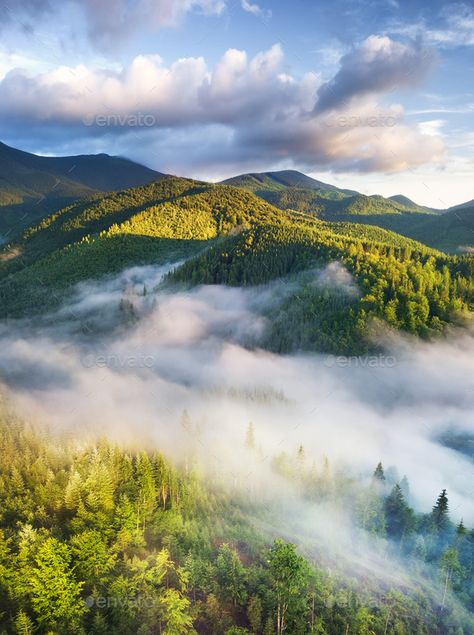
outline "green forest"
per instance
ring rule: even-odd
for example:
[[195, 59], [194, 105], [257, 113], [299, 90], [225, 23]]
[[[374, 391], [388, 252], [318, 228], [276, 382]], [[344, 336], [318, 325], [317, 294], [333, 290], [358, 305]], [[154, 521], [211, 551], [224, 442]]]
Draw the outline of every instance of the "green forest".
[[[159, 441], [123, 444], [84, 433], [51, 432], [46, 424], [19, 417], [5, 398], [0, 415], [0, 634], [97, 634], [310, 635], [469, 635], [474, 632], [474, 531], [450, 511], [449, 491], [442, 489], [423, 513], [415, 506], [408, 479], [373, 455], [371, 471], [360, 472], [324, 456], [311, 456], [301, 444], [276, 450], [259, 439], [259, 425], [240, 421], [242, 463], [263, 471], [279, 486], [262, 496], [253, 495], [260, 485], [242, 474], [229, 479], [222, 456], [216, 468], [211, 444], [203, 453], [199, 422], [183, 411], [182, 422], [196, 446], [177, 457], [167, 456]], [[258, 340], [258, 348], [280, 355], [318, 353], [364, 356], [381, 350], [380, 334], [401, 334], [414, 342], [448, 342], [453, 333], [471, 333], [474, 302], [474, 258], [470, 253], [441, 251], [375, 222], [386, 199], [370, 198], [370, 204], [353, 192], [332, 188], [295, 190], [291, 185], [251, 179], [241, 183], [214, 184], [168, 176], [144, 185], [74, 201], [33, 223], [0, 250], [0, 315], [3, 329], [51, 318], [77, 296], [78, 283], [107, 282], [131, 266], [159, 265], [169, 271], [155, 288], [141, 287], [142, 300], [185, 294], [206, 285], [223, 285], [273, 297], [255, 309], [266, 325]], [[354, 537], [351, 553], [333, 552], [307, 521], [311, 514]], [[133, 300], [116, 300], [122, 337], [141, 318], [134, 312]], [[401, 219], [440, 216], [392, 200], [390, 215]], [[73, 326], [91, 346], [97, 345], [95, 330], [72, 313]], [[343, 200], [347, 214], [331, 216], [327, 211]], [[25, 372], [34, 378], [44, 360], [35, 359]], [[343, 282], [328, 277], [335, 267]], [[44, 340], [38, 337], [38, 357]]]
[[[326, 458], [319, 465], [306, 456], [303, 447], [273, 457], [270, 470], [290, 483], [311, 508], [331, 498], [348, 512], [362, 536], [367, 532], [379, 557], [405, 561], [412, 571], [416, 592], [408, 582], [390, 584], [365, 571], [344, 572], [343, 559], [335, 567], [328, 554], [316, 552], [307, 544], [288, 541], [278, 519], [279, 511], [250, 498], [237, 487], [229, 491], [220, 472], [207, 470], [196, 452], [174, 467], [163, 455], [140, 448], [128, 450], [102, 438], [96, 441], [67, 436], [51, 437], [47, 430], [29, 425], [12, 414], [4, 402], [0, 426], [0, 494], [0, 616], [3, 633], [124, 633], [156, 633], [175, 635], [198, 632], [219, 635], [328, 634], [381, 635], [388, 632], [403, 635], [470, 633], [474, 623], [466, 610], [474, 605], [474, 531], [450, 520], [448, 495], [443, 489], [429, 514], [416, 514], [409, 504], [409, 485], [406, 477], [394, 483], [394, 474], [385, 473], [380, 462], [365, 482], [334, 470]], [[259, 430], [250, 423], [242, 437], [242, 448], [253, 462], [261, 461], [255, 440]], [[182, 414], [189, 431], [199, 434], [188, 414]], [[266, 531], [258, 527], [265, 520]]]
[[[322, 221], [307, 213], [276, 208], [244, 189], [169, 177], [151, 184], [72, 204], [25, 231], [19, 240], [4, 247], [0, 269], [0, 316], [15, 317], [51, 310], [60, 305], [76, 283], [118, 272], [128, 266], [187, 261], [170, 276], [169, 281], [195, 285], [202, 284], [259, 285], [280, 279], [299, 278], [298, 302], [288, 301], [269, 317], [273, 326], [266, 345], [279, 353], [299, 349], [346, 353], [369, 351], [374, 320], [425, 338], [440, 335], [448, 326], [465, 324], [472, 309], [474, 294], [472, 255], [448, 255], [379, 227], [351, 223]], [[301, 273], [323, 267], [334, 261], [342, 262], [353, 277], [361, 291], [357, 298], [313, 286]], [[281, 325], [290, 315], [294, 326], [290, 335], [282, 333]]]

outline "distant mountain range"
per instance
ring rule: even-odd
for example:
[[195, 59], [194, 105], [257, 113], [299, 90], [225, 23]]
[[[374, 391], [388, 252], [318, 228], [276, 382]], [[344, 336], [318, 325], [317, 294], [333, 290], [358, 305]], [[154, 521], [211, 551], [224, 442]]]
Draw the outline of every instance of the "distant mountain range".
[[[367, 196], [356, 191], [337, 187], [312, 178], [295, 170], [243, 174], [224, 180], [220, 184], [236, 187], [251, 192], [279, 209], [310, 213], [322, 220], [333, 222], [348, 222], [379, 226], [424, 243], [428, 246], [448, 252], [469, 251], [474, 248], [474, 200], [446, 210], [439, 210], [419, 205], [403, 195], [397, 195], [387, 198], [377, 195]], [[105, 192], [121, 190], [146, 184], [164, 178], [163, 174], [126, 159], [105, 154], [62, 157], [44, 157], [21, 151], [0, 143], [0, 242], [7, 242], [40, 219], [78, 200], [99, 197]]]
[[243, 174], [226, 180], [221, 183], [248, 190], [279, 208], [315, 214], [319, 219], [335, 222], [348, 222], [372, 225], [393, 231], [426, 244], [431, 247], [448, 252], [471, 251], [474, 247], [474, 200], [442, 211], [419, 205], [403, 195], [395, 195], [388, 198], [377, 195], [368, 196], [352, 190], [338, 188], [314, 179], [296, 171], [287, 170], [280, 172], [268, 172]]
[[0, 236], [9, 238], [40, 218], [80, 198], [89, 197], [104, 192], [138, 186], [160, 178], [162, 174], [129, 160], [104, 154], [61, 157], [43, 157], [19, 150], [0, 143]]

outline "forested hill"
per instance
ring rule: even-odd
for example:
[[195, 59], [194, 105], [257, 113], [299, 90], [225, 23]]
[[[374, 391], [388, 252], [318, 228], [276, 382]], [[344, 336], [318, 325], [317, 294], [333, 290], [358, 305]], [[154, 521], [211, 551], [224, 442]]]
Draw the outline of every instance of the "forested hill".
[[221, 182], [223, 184], [231, 185], [244, 188], [255, 193], [266, 191], [280, 191], [291, 188], [314, 190], [320, 190], [350, 195], [358, 194], [351, 190], [337, 188], [337, 187], [312, 178], [296, 170], [283, 170], [280, 171], [243, 174], [238, 176], [232, 177]]
[[450, 253], [461, 253], [474, 247], [474, 236], [472, 216], [473, 204], [469, 202], [448, 210], [432, 209], [415, 203], [405, 196], [397, 195], [387, 198], [376, 195], [369, 196], [323, 183], [296, 171], [282, 171], [245, 174], [223, 181], [252, 192], [274, 205], [285, 210], [291, 209], [310, 213], [323, 220], [353, 222], [373, 225], [394, 231], [410, 238], [420, 241], [429, 246]]
[[[462, 323], [472, 310], [474, 293], [473, 258], [447, 256], [394, 233], [372, 226], [321, 221], [310, 214], [276, 208], [250, 192], [234, 187], [169, 177], [152, 184], [107, 195], [92, 201], [81, 201], [65, 208], [25, 231], [19, 240], [6, 246], [0, 254], [0, 310], [2, 316], [17, 316], [50, 309], [62, 301], [74, 283], [116, 272], [133, 265], [172, 262], [195, 256], [173, 275], [173, 280], [188, 283], [255, 285], [278, 279], [295, 279], [299, 286], [299, 302], [280, 306], [276, 315], [270, 316], [273, 330], [266, 345], [277, 350], [295, 349], [341, 351], [364, 350], [373, 318], [397, 328], [426, 337], [442, 332], [448, 324]], [[342, 263], [353, 277], [359, 293], [350, 295], [338, 288], [323, 288], [312, 283], [310, 271], [323, 268], [334, 260]], [[294, 327], [290, 333], [282, 324], [290, 318]]]
[[0, 237], [14, 235], [38, 219], [70, 202], [102, 192], [138, 186], [160, 178], [161, 174], [129, 160], [104, 154], [57, 157], [43, 157], [19, 150], [0, 143]]

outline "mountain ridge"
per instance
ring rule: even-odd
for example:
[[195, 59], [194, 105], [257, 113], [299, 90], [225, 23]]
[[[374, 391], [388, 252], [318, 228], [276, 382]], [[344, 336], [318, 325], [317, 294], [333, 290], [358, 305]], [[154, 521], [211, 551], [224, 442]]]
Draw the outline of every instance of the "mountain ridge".
[[39, 219], [79, 199], [91, 197], [107, 191], [124, 189], [138, 186], [163, 177], [163, 174], [124, 158], [103, 154], [81, 155], [61, 157], [45, 157], [14, 148], [0, 142], [0, 236], [9, 239]]

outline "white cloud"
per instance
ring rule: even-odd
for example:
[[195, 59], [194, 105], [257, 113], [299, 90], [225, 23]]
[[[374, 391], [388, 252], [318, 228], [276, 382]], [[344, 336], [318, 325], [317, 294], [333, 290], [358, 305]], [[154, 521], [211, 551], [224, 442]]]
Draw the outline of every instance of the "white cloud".
[[436, 27], [431, 25], [429, 20], [423, 19], [413, 23], [408, 24], [404, 23], [396, 23], [391, 25], [387, 32], [391, 34], [404, 35], [411, 38], [415, 38], [422, 37], [424, 41], [442, 48], [448, 48], [462, 46], [474, 46], [474, 9], [469, 4], [453, 2], [446, 5], [439, 16], [436, 16], [437, 23]]
[[55, 14], [66, 5], [79, 8], [85, 18], [89, 37], [91, 42], [96, 45], [107, 45], [116, 44], [117, 38], [125, 38], [135, 31], [144, 30], [155, 30], [161, 27], [172, 26], [179, 22], [188, 12], [197, 11], [212, 15], [220, 15], [226, 7], [226, 0], [136, 0], [132, 3], [127, 0], [67, 0], [65, 4], [60, 0], [24, 0], [20, 3], [13, 4], [5, 9], [4, 24], [18, 23], [26, 13], [32, 20], [42, 16], [47, 18]]
[[442, 129], [446, 123], [446, 121], [441, 119], [434, 120], [430, 120], [418, 123], [418, 128], [422, 134], [432, 136], [436, 136], [440, 135]]
[[[159, 55], [140, 55], [121, 70], [88, 68], [85, 64], [72, 67], [60, 66], [48, 72], [33, 74], [16, 69], [11, 71], [0, 83], [0, 112], [4, 129], [0, 126], [0, 134], [37, 128], [44, 136], [46, 128], [67, 136], [91, 137], [135, 135], [127, 141], [144, 146], [161, 145], [158, 150], [163, 162], [173, 164], [173, 155], [181, 158], [179, 172], [214, 166], [245, 163], [266, 166], [281, 160], [312, 169], [329, 164], [335, 169], [366, 171], [399, 171], [428, 162], [441, 161], [443, 154], [443, 144], [439, 137], [403, 123], [403, 109], [396, 105], [380, 107], [375, 96], [388, 92], [399, 79], [401, 62], [416, 58], [415, 51], [384, 38], [371, 37], [362, 44], [361, 49], [342, 58], [341, 69], [332, 81], [321, 86], [318, 76], [313, 73], [296, 78], [285, 71], [283, 50], [279, 44], [250, 58], [245, 51], [230, 48], [211, 69], [202, 57], [181, 58], [167, 67]], [[358, 88], [348, 84], [345, 80], [349, 67], [360, 67], [365, 59], [372, 73], [359, 78]], [[139, 116], [148, 117], [149, 127], [132, 129], [129, 124]], [[330, 95], [328, 85], [335, 86], [335, 91]], [[416, 76], [424, 62], [418, 62]], [[326, 106], [320, 113], [321, 100]], [[191, 129], [195, 140], [190, 142]]]
[[258, 17], [266, 18], [270, 18], [272, 14], [271, 10], [262, 9], [259, 5], [248, 0], [241, 0], [241, 5], [244, 11], [248, 12]]

